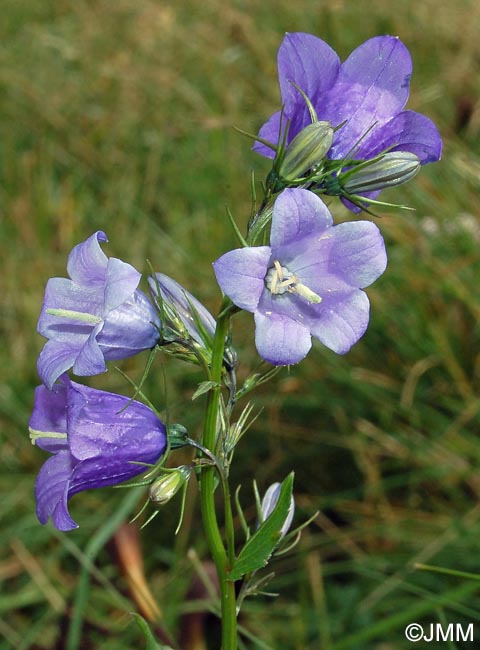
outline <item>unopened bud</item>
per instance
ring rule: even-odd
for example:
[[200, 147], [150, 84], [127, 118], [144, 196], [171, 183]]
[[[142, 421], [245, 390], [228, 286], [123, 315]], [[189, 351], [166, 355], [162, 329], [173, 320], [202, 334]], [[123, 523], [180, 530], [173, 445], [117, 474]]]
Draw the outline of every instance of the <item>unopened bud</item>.
[[287, 182], [294, 182], [300, 180], [311, 170], [315, 169], [318, 165], [322, 163], [333, 142], [334, 130], [329, 121], [317, 121], [311, 123], [300, 132], [294, 138], [286, 148], [285, 155], [278, 170], [278, 176], [283, 180]]
[[[278, 501], [280, 494], [281, 484], [277, 482], [269, 486], [262, 500], [261, 507], [262, 516], [264, 521], [271, 515]], [[289, 509], [286, 517], [280, 532], [280, 538], [283, 538], [287, 533], [291, 525], [294, 514], [295, 506], [293, 495], [292, 495]]]
[[148, 278], [150, 292], [154, 300], [160, 306], [160, 312], [164, 325], [173, 332], [173, 337], [178, 336], [189, 337], [205, 348], [205, 339], [213, 339], [216, 325], [215, 320], [208, 310], [191, 294], [178, 283], [167, 275], [160, 273], [156, 273]]
[[382, 157], [373, 163], [362, 166], [357, 169], [354, 168], [340, 175], [338, 179], [340, 184], [347, 193], [352, 194], [362, 194], [365, 192], [380, 190], [407, 182], [415, 176], [420, 169], [420, 160], [415, 154], [408, 152], [396, 151], [387, 153]]
[[153, 503], [158, 506], [161, 506], [167, 503], [186, 483], [190, 476], [191, 468], [186, 466], [180, 466], [155, 480], [150, 487], [150, 498]]

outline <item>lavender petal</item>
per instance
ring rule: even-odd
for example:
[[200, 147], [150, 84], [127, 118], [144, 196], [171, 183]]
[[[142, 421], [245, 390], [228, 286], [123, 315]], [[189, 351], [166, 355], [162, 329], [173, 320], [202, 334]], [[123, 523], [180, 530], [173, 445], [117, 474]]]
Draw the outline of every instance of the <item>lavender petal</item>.
[[270, 246], [237, 249], [230, 251], [219, 258], [213, 265], [217, 281], [223, 292], [240, 308], [253, 312], [257, 306], [264, 287], [264, 282], [270, 257]]

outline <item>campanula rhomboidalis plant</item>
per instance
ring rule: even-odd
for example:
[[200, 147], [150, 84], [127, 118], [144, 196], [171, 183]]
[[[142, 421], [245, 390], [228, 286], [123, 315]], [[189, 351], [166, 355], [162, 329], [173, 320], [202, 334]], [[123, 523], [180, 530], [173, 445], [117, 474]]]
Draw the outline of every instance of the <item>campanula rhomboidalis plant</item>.
[[[256, 517], [243, 510], [230, 472], [237, 445], [245, 443], [252, 420], [255, 388], [272, 377], [282, 367], [301, 363], [316, 341], [342, 356], [368, 331], [370, 304], [366, 289], [387, 270], [387, 250], [373, 211], [384, 205], [377, 197], [383, 189], [409, 182], [423, 165], [440, 159], [442, 143], [438, 131], [428, 117], [406, 109], [412, 66], [410, 54], [398, 37], [377, 36], [360, 45], [343, 63], [332, 48], [314, 34], [287, 33], [277, 55], [281, 100], [277, 110], [254, 137], [253, 149], [273, 162], [265, 179], [260, 207], [251, 215], [245, 233], [231, 219], [240, 247], [219, 253], [211, 262], [220, 293], [216, 318], [203, 306], [198, 286], [193, 294], [151, 262], [152, 270], [147, 279], [148, 294], [139, 289], [141, 274], [127, 262], [105, 255], [106, 236], [102, 230], [91, 234], [71, 251], [67, 266], [68, 277], [48, 280], [37, 329], [47, 340], [37, 363], [42, 385], [37, 388], [30, 428], [32, 442], [50, 454], [39, 472], [35, 488], [38, 520], [65, 532], [83, 524], [70, 516], [70, 498], [87, 490], [120, 484], [148, 486], [146, 509], [149, 521], [196, 477], [199, 492], [204, 535], [217, 575], [219, 590], [216, 612], [221, 622], [222, 650], [237, 650], [239, 640], [238, 616], [245, 600], [262, 592], [269, 575], [261, 577], [273, 556], [290, 548], [309, 521], [296, 521], [293, 482], [295, 469], [268, 487], [262, 499], [254, 482], [252, 501]], [[194, 397], [205, 396], [202, 435], [191, 437], [181, 424], [169, 425], [159, 416], [169, 406], [145, 396], [138, 385], [132, 398], [89, 387], [85, 378], [106, 372], [107, 364], [150, 349], [148, 371], [154, 367], [156, 355], [167, 353], [178, 362], [196, 364], [203, 375]], [[241, 350], [235, 348], [235, 315], [242, 310], [253, 314], [252, 338], [265, 371], [253, 371], [242, 384], [236, 376]], [[338, 198], [351, 210], [349, 220], [337, 221]], [[174, 456], [183, 447], [181, 464]], [[253, 401], [242, 403], [248, 393]]]

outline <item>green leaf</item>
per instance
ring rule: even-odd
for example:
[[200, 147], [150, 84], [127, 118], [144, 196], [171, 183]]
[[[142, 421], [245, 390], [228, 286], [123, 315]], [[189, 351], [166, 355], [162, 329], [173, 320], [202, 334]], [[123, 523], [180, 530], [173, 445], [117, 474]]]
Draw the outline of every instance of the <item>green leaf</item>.
[[259, 527], [246, 543], [237, 558], [228, 576], [229, 580], [238, 580], [244, 575], [262, 567], [266, 566], [270, 557], [280, 541], [282, 527], [288, 514], [291, 502], [294, 474], [292, 471], [284, 481], [281, 486], [278, 502], [270, 515]]
[[219, 385], [217, 382], [213, 381], [205, 381], [200, 383], [192, 396], [192, 401], [196, 399], [200, 396], [208, 392]]
[[146, 645], [145, 650], [173, 650], [168, 646], [157, 643], [151, 631], [149, 626], [145, 620], [141, 615], [132, 612], [131, 614], [134, 618], [138, 626], [142, 632], [146, 641]]

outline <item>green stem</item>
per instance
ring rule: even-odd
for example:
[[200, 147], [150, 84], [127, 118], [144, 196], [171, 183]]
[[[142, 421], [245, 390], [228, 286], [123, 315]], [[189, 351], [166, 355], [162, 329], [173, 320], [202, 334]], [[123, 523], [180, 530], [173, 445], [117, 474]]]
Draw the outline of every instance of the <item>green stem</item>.
[[235, 547], [234, 528], [232, 506], [229, 484], [227, 476], [222, 479], [225, 507], [225, 532], [227, 547], [227, 554], [229, 566], [232, 566], [235, 559]]
[[[235, 586], [233, 581], [228, 580], [228, 573], [234, 556], [233, 525], [229, 493], [226, 477], [222, 477], [221, 483], [224, 494], [228, 547], [227, 551], [223, 542], [218, 523], [215, 505], [215, 467], [207, 467], [202, 470], [200, 489], [202, 513], [206, 537], [216, 568], [220, 584], [221, 600], [222, 634], [222, 650], [237, 650], [237, 620]], [[210, 379], [215, 383], [215, 387], [209, 392], [202, 443], [204, 447], [214, 452], [216, 443], [218, 415], [219, 411], [223, 361], [227, 333], [231, 314], [228, 308], [231, 304], [229, 300], [225, 299], [218, 318], [213, 344]]]

